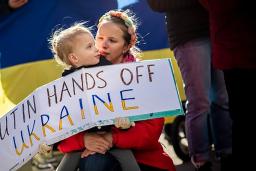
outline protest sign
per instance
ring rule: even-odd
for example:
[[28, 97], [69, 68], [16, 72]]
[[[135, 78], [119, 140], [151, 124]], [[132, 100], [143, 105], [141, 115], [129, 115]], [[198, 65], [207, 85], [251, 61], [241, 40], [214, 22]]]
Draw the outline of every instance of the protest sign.
[[96, 126], [111, 125], [116, 117], [128, 117], [132, 121], [136, 121], [175, 115], [183, 114], [182, 106], [180, 100], [173, 75], [170, 59], [163, 59], [161, 60], [154, 60], [90, 68], [83, 68], [73, 73], [49, 83], [37, 89], [14, 108], [0, 119], [0, 164], [3, 170], [16, 170], [37, 153], [40, 144], [44, 142], [48, 144], [52, 144], [78, 133]]

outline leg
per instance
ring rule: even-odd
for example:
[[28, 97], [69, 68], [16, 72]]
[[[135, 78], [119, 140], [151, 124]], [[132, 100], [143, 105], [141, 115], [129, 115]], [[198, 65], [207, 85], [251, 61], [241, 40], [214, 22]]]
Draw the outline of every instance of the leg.
[[189, 149], [190, 155], [198, 161], [207, 161], [210, 159], [209, 154], [209, 147], [208, 122], [208, 115], [210, 111], [209, 91], [210, 89], [210, 81], [211, 60], [210, 43], [209, 39], [198, 39], [187, 43], [174, 49], [175, 59], [176, 57], [182, 75], [185, 86], [185, 91], [187, 98], [187, 104], [186, 123], [185, 121], [188, 141], [189, 145]]
[[85, 158], [81, 158], [79, 163], [79, 167], [80, 171], [107, 171], [105, 170], [112, 171], [122, 171], [121, 167], [119, 163], [110, 153], [103, 154], [95, 153], [97, 154], [89, 155], [89, 156]]
[[56, 170], [57, 171], [75, 171], [77, 170], [79, 161], [81, 157], [79, 156], [81, 156], [81, 152], [72, 152], [70, 153], [66, 153], [62, 159], [59, 165]]
[[[254, 158], [242, 157], [245, 156], [249, 156], [249, 154], [254, 153], [250, 149], [251, 145], [255, 142], [249, 137], [253, 136], [255, 124], [255, 121], [252, 116], [256, 113], [254, 108], [255, 104], [256, 91], [255, 86], [256, 88], [256, 68], [250, 69], [232, 69], [224, 71], [225, 79], [226, 84], [229, 97], [229, 101], [231, 117], [233, 121], [233, 125], [234, 149], [235, 153], [241, 157], [235, 157], [240, 161], [234, 166], [237, 168], [243, 168], [243, 170], [251, 170], [252, 167], [254, 167]], [[234, 165], [231, 157], [231, 160], [226, 160], [227, 163], [224, 163], [223, 170], [232, 170], [232, 165]], [[226, 161], [224, 160], [222, 163]]]
[[109, 152], [118, 160], [121, 166], [123, 171], [140, 171], [139, 165], [138, 164], [131, 150], [125, 149], [111, 149]]
[[212, 93], [211, 100], [212, 98], [211, 111], [211, 117], [212, 133], [215, 147], [215, 151], [221, 155], [222, 154], [226, 155], [227, 154], [231, 154], [232, 152], [232, 121], [230, 117], [229, 110], [228, 101], [228, 97], [223, 72], [219, 70], [213, 69], [212, 72]]

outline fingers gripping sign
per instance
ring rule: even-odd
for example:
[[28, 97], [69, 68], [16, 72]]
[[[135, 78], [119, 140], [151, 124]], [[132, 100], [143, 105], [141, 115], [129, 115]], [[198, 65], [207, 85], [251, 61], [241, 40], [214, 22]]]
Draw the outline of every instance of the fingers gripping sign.
[[116, 118], [115, 121], [115, 127], [122, 129], [127, 129], [131, 127], [131, 126], [134, 127], [135, 126], [135, 122], [131, 122], [129, 118], [127, 117], [124, 117], [120, 118]]

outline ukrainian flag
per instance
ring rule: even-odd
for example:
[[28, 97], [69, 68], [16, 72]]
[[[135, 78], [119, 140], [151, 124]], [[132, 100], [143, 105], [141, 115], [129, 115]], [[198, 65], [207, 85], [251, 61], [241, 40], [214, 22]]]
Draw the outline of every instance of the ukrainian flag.
[[[101, 15], [110, 10], [119, 8], [126, 9], [130, 9], [135, 13], [139, 20], [140, 25], [138, 31], [140, 35], [139, 40], [140, 42], [139, 47], [144, 53], [144, 59], [151, 59], [167, 57], [173, 57], [169, 49], [164, 14], [157, 13], [152, 11], [145, 0], [77, 0], [72, 1], [68, 0], [30, 0], [26, 5], [14, 11], [7, 16], [0, 17], [0, 74], [0, 116], [4, 114], [27, 96], [38, 87], [60, 77], [62, 70], [52, 59], [52, 55], [49, 49], [48, 40], [53, 31], [61, 27], [67, 27], [71, 25], [75, 22], [88, 21], [87, 26], [96, 25], [97, 21]], [[174, 70], [180, 90], [181, 96], [184, 96], [181, 77], [176, 63], [174, 63]]]

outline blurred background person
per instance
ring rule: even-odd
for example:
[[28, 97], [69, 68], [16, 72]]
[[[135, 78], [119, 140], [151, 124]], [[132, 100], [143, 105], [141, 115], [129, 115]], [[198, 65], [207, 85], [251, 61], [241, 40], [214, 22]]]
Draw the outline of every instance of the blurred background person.
[[211, 61], [211, 46], [209, 32], [209, 25], [208, 12], [200, 4], [198, 0], [147, 0], [151, 8], [158, 12], [166, 12], [166, 23], [168, 32], [170, 47], [173, 51], [181, 72], [185, 86], [185, 91], [187, 99], [187, 108], [185, 124], [189, 150], [192, 162], [196, 170], [203, 171], [211, 171], [210, 154], [212, 141], [211, 140], [211, 134], [213, 137], [213, 141], [216, 152], [220, 154], [223, 153], [232, 153], [232, 123], [229, 116], [228, 103], [228, 96], [226, 90], [223, 74], [221, 70], [213, 69]]
[[[254, 120], [250, 117], [255, 114], [255, 108], [254, 110], [256, 91], [255, 86], [256, 64], [255, 46], [256, 32], [256, 21], [254, 15], [255, 8], [251, 1], [233, 0], [201, 0], [202, 4], [208, 9], [210, 18], [210, 25], [214, 67], [224, 70], [224, 76], [229, 97], [230, 113], [233, 120], [234, 139], [234, 150], [237, 155], [239, 154], [239, 162], [234, 165], [237, 169], [244, 170], [251, 170], [254, 164], [253, 158], [245, 157], [255, 152], [247, 149], [248, 145], [250, 144], [250, 140], [246, 140], [246, 134], [249, 130], [253, 130]], [[222, 159], [223, 167], [232, 170], [233, 160], [233, 156], [229, 155]]]

